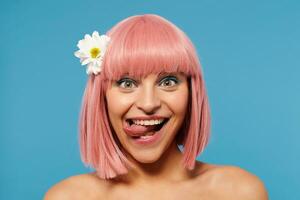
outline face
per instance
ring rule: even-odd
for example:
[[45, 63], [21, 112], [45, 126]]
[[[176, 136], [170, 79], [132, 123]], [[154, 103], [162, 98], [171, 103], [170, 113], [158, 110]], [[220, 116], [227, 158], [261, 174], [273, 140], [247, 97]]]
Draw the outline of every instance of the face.
[[[124, 76], [119, 80], [112, 82], [112, 86], [107, 89], [106, 94], [107, 106], [109, 118], [116, 135], [124, 149], [137, 161], [143, 163], [152, 163], [157, 161], [175, 139], [175, 137], [183, 122], [186, 113], [188, 102], [188, 84], [186, 75], [178, 73], [163, 73], [159, 74], [151, 74], [138, 80], [128, 76]], [[148, 137], [153, 139], [145, 139], [146, 135], [153, 135]]]

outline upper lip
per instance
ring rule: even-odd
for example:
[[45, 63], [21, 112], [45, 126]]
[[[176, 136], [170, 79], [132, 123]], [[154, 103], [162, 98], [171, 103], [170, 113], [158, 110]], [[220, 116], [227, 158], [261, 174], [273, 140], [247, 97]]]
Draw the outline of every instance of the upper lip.
[[127, 120], [155, 120], [166, 119], [169, 117], [166, 117], [158, 115], [155, 115], [151, 116], [143, 116], [129, 117], [125, 119]]

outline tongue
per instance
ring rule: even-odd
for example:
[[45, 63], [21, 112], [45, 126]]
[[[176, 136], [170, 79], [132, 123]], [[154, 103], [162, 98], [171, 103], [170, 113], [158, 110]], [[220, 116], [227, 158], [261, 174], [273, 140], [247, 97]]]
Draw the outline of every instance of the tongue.
[[131, 126], [129, 125], [125, 127], [125, 129], [126, 133], [127, 133], [132, 136], [139, 136], [144, 135], [148, 132], [150, 132], [154, 131], [157, 125], [148, 125], [146, 126], [133, 124]]
[[139, 132], [144, 133], [149, 132], [155, 129], [156, 125], [148, 125], [146, 126], [142, 125], [138, 125], [134, 124], [130, 126], [131, 130], [136, 131], [134, 132]]

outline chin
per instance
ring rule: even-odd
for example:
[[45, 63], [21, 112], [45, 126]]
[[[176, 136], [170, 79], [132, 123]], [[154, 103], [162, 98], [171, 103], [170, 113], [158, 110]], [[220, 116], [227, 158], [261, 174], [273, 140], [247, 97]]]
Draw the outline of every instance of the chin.
[[161, 156], [162, 155], [158, 152], [156, 152], [156, 153], [152, 151], [147, 152], [143, 151], [140, 151], [139, 154], [131, 154], [134, 159], [140, 163], [148, 164], [153, 163], [159, 160]]

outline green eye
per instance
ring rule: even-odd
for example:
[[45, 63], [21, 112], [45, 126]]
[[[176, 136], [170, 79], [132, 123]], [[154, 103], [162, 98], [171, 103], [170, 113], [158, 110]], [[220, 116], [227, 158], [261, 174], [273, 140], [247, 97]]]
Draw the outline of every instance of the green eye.
[[177, 78], [173, 76], [168, 76], [164, 78], [160, 81], [160, 85], [166, 87], [172, 87], [178, 84], [179, 82]]
[[133, 79], [126, 78], [124, 78], [118, 81], [117, 82], [118, 86], [125, 89], [133, 88], [135, 84], [135, 81], [131, 80]]

